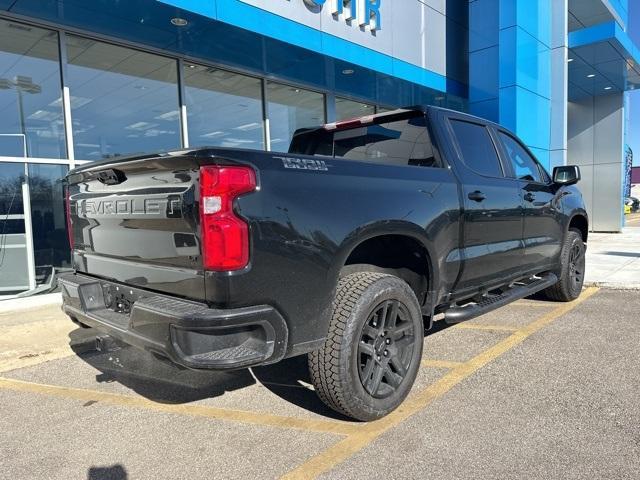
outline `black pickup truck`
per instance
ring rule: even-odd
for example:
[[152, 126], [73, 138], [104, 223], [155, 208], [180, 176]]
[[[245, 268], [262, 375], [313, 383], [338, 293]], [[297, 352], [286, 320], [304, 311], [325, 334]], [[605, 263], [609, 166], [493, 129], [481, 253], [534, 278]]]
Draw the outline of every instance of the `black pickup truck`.
[[333, 409], [359, 420], [372, 420], [388, 414], [403, 401], [415, 380], [422, 353], [424, 332], [436, 321], [461, 322], [542, 290], [553, 300], [570, 301], [580, 295], [584, 274], [588, 221], [580, 191], [573, 185], [581, 178], [578, 167], [557, 167], [551, 178], [521, 141], [501, 126], [464, 114], [433, 107], [414, 107], [297, 131], [287, 153], [218, 148], [202, 148], [93, 163], [71, 171], [66, 178], [68, 228], [75, 272], [62, 275], [63, 309], [77, 324], [90, 327], [191, 369], [235, 369], [274, 363], [291, 356], [307, 354], [311, 377], [319, 397]]

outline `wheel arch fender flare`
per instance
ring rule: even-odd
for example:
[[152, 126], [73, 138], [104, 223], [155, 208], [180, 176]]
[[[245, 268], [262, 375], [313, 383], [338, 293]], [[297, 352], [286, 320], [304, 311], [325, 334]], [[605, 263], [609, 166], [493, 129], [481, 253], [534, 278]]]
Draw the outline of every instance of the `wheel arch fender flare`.
[[577, 228], [581, 232], [583, 241], [586, 243], [588, 238], [589, 228], [589, 221], [587, 212], [584, 209], [580, 208], [579, 209], [575, 209], [569, 214], [565, 230], [565, 235], [572, 228]]
[[424, 229], [418, 225], [408, 221], [379, 221], [359, 227], [348, 234], [338, 248], [329, 274], [335, 279], [336, 283], [341, 271], [351, 254], [363, 243], [374, 238], [391, 235], [410, 238], [425, 250], [427, 263], [428, 301], [432, 302], [439, 280], [439, 269], [437, 261], [437, 255], [434, 243], [427, 235]]

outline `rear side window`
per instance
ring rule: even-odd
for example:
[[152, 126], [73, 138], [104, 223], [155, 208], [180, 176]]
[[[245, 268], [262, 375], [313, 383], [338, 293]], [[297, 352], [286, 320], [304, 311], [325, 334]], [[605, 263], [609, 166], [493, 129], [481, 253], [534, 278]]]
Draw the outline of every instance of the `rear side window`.
[[509, 135], [499, 131], [499, 135], [508, 157], [513, 167], [516, 178], [529, 181], [541, 182], [542, 180], [541, 173], [535, 160], [527, 152], [522, 145]]
[[408, 165], [432, 167], [440, 166], [436, 159], [425, 116], [417, 116], [412, 118], [370, 125], [333, 132], [329, 132], [321, 130], [297, 134], [292, 143], [290, 153], [296, 153], [320, 156], [328, 156], [350, 160], [404, 166]]
[[486, 127], [482, 125], [460, 120], [451, 120], [451, 124], [465, 164], [474, 171], [482, 175], [493, 177], [502, 177], [503, 173], [497, 153], [494, 144]]

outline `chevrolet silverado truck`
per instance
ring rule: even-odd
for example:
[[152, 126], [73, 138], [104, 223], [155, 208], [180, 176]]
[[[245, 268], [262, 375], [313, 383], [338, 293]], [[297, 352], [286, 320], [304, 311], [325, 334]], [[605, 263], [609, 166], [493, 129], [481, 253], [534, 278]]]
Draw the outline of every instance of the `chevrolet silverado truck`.
[[287, 153], [224, 148], [203, 148], [101, 161], [76, 168], [65, 177], [68, 226], [74, 271], [60, 276], [64, 311], [73, 321], [188, 368], [222, 370], [270, 364], [306, 353], [312, 382], [321, 400], [341, 414], [363, 421], [378, 419], [402, 404], [414, 382], [422, 356], [424, 332], [436, 321], [461, 322], [542, 290], [551, 299], [567, 302], [579, 297], [584, 277], [588, 219], [580, 192], [574, 184], [581, 178], [577, 166], [556, 167], [551, 177], [517, 136], [499, 125], [461, 113], [433, 107], [414, 107], [296, 131]]

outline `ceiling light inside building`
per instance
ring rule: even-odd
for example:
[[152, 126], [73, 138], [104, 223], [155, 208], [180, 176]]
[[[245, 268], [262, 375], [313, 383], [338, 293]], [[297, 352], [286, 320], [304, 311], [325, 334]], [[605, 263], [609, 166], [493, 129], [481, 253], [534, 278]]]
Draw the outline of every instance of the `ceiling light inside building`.
[[179, 117], [179, 111], [177, 110], [173, 110], [154, 117], [154, 119], [158, 120], [173, 121], [177, 120]]
[[245, 124], [240, 126], [234, 127], [234, 129], [244, 131], [248, 131], [258, 129], [262, 127], [261, 123], [253, 122], [251, 123]]
[[125, 129], [130, 130], [147, 130], [158, 126], [158, 124], [146, 122], [138, 122], [136, 123], [135, 123], [125, 127]]
[[350, 75], [354, 74], [355, 71], [352, 69], [344, 69], [343, 71], [342, 69], [342, 74], [345, 75]]
[[608, 86], [603, 89], [605, 90], [610, 90], [614, 87]]
[[208, 138], [224, 135], [224, 132], [222, 131], [214, 131], [199, 136], [201, 137]]
[[587, 74], [587, 78], [593, 78], [597, 75], [593, 74], [589, 74], [588, 76]]

